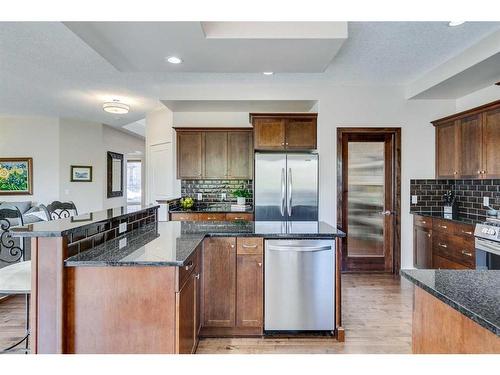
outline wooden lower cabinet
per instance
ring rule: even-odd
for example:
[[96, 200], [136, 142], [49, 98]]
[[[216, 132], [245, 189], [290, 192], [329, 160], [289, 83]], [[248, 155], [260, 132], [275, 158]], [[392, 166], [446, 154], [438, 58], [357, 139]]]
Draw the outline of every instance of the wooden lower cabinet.
[[414, 264], [415, 268], [455, 269], [475, 269], [475, 249], [473, 232], [474, 228], [472, 224], [467, 224], [459, 223], [448, 220], [414, 215]]
[[197, 321], [196, 317], [197, 309], [197, 272], [192, 272], [185, 283], [177, 294], [177, 331], [177, 338], [176, 342], [177, 352], [181, 354], [187, 354], [192, 353], [196, 350], [197, 338], [198, 333], [196, 329]]
[[235, 325], [236, 297], [236, 238], [209, 238], [204, 240], [203, 255], [203, 327], [232, 327]]
[[203, 320], [200, 335], [209, 337], [226, 336], [253, 336], [262, 334], [263, 326], [263, 238], [241, 238], [227, 237], [225, 238], [209, 238], [204, 241], [203, 258]]
[[261, 328], [263, 325], [263, 255], [242, 254], [237, 256], [237, 278], [236, 327], [254, 327]]

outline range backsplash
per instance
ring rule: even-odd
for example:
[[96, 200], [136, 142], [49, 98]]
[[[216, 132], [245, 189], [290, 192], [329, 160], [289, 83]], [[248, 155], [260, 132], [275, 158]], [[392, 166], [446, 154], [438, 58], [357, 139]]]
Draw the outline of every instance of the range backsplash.
[[[232, 196], [232, 192], [237, 189], [245, 188], [250, 191], [251, 197], [246, 199], [247, 204], [253, 205], [253, 180], [219, 180], [212, 179], [208, 180], [181, 180], [181, 194], [183, 198], [188, 196], [196, 199], [197, 193], [202, 193], [203, 197], [202, 201], [196, 203], [199, 205], [225, 202], [223, 203], [232, 203], [236, 204], [237, 198]], [[222, 193], [226, 193], [226, 199], [222, 201], [221, 196]]]
[[[451, 190], [455, 193], [458, 209], [459, 216], [478, 221], [485, 221], [487, 208], [483, 206], [483, 197], [489, 197], [490, 206], [496, 209], [500, 209], [500, 179], [468, 180], [469, 179], [458, 180], [414, 179], [416, 180], [410, 180], [410, 212], [442, 212], [444, 202], [442, 197], [446, 191]], [[411, 195], [417, 195], [418, 204], [411, 204]]]

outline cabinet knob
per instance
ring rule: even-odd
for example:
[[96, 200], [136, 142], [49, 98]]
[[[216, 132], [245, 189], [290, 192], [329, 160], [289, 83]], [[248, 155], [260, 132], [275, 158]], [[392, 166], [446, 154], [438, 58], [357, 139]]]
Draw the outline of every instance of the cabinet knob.
[[426, 235], [429, 237], [431, 237], [431, 234], [429, 233]]
[[467, 256], [472, 257], [472, 253], [465, 250], [462, 250], [461, 252], [462, 254]]
[[447, 245], [446, 244], [438, 243], [439, 246], [445, 248], [447, 248]]
[[199, 280], [200, 278], [200, 274], [199, 273], [193, 277], [195, 277], [195, 278]]
[[457, 175], [458, 173], [458, 171], [454, 171], [454, 175]]
[[261, 261], [260, 263], [259, 261], [258, 266], [261, 267], [262, 265]]
[[282, 142], [281, 144], [283, 147], [284, 143], [284, 142]]
[[287, 145], [289, 145], [288, 141], [286, 144]]
[[480, 174], [483, 172], [480, 170], [478, 170], [477, 173]]

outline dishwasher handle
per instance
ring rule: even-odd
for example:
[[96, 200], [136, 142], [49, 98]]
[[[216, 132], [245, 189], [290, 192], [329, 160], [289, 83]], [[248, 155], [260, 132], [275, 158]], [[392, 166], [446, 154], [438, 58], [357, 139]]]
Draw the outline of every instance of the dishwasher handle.
[[285, 246], [267, 245], [266, 248], [267, 249], [271, 251], [282, 251], [303, 252], [309, 252], [324, 251], [331, 250], [332, 246], [330, 245], [318, 246], [292, 246], [294, 245]]

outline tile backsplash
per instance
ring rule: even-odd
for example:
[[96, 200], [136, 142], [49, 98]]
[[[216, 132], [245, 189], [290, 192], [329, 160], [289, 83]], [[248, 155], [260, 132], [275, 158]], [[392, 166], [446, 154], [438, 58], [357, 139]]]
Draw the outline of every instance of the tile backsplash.
[[[231, 192], [237, 189], [245, 188], [249, 190], [252, 196], [246, 200], [248, 204], [253, 205], [253, 180], [215, 180], [212, 179], [208, 180], [181, 180], [181, 194], [183, 198], [188, 196], [196, 199], [197, 193], [201, 193], [203, 197], [202, 201], [196, 204], [208, 204], [224, 202], [227, 203], [236, 203], [236, 198], [232, 196]], [[224, 192], [226, 195], [226, 199], [224, 200], [220, 197]]]
[[486, 217], [486, 212], [488, 208], [483, 206], [483, 197], [489, 197], [489, 205], [495, 209], [500, 209], [500, 179], [468, 180], [469, 179], [451, 180], [421, 179], [410, 180], [410, 195], [417, 195], [417, 204], [412, 204], [410, 199], [410, 212], [442, 212], [443, 203], [443, 196], [446, 191], [450, 190], [454, 192], [458, 203], [458, 214], [462, 217], [478, 221], [484, 221]]

